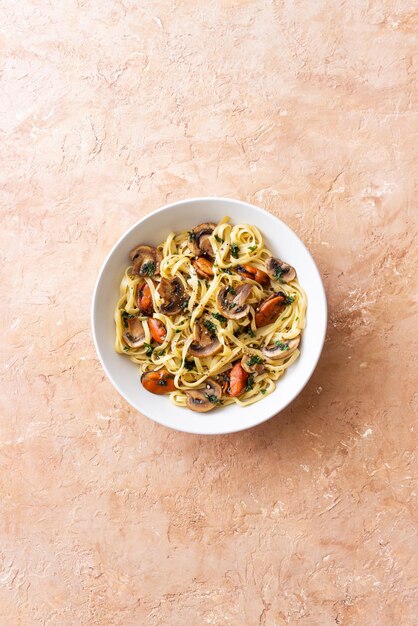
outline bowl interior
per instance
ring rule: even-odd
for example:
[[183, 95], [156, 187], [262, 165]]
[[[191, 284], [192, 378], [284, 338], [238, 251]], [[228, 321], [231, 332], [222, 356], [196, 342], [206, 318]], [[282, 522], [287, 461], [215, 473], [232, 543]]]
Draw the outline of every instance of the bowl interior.
[[[264, 421], [279, 412], [297, 396], [309, 379], [320, 356], [325, 336], [327, 315], [325, 294], [319, 273], [311, 255], [293, 231], [276, 217], [257, 207], [240, 201], [221, 198], [202, 198], [178, 202], [159, 209], [139, 221], [118, 241], [104, 262], [95, 287], [92, 310], [92, 329], [97, 352], [104, 369], [119, 393], [138, 411], [158, 422], [172, 428], [188, 432], [204, 434], [218, 434], [232, 432], [248, 428]], [[119, 285], [128, 261], [128, 253], [136, 244], [145, 243], [156, 245], [166, 238], [170, 232], [188, 229], [199, 223], [219, 220], [229, 214], [233, 223], [247, 223], [256, 225], [260, 230], [270, 250], [296, 268], [299, 281], [307, 293], [308, 304], [306, 328], [302, 334], [301, 355], [278, 382], [275, 392], [254, 404], [244, 408], [232, 405], [201, 414], [175, 406], [165, 396], [155, 396], [147, 392], [140, 383], [140, 376], [137, 366], [128, 359], [114, 351], [114, 310], [117, 302]]]

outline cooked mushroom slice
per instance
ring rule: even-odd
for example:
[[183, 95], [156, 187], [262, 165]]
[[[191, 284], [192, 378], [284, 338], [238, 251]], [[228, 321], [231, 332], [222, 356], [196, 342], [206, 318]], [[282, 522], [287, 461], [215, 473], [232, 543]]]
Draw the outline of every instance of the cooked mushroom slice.
[[188, 351], [190, 355], [197, 357], [204, 357], [211, 356], [217, 353], [222, 349], [222, 345], [217, 338], [216, 335], [211, 332], [209, 324], [206, 327], [203, 320], [199, 319], [195, 324], [194, 329], [194, 340], [190, 345]]
[[296, 271], [292, 266], [277, 258], [273, 257], [269, 257], [266, 262], [266, 268], [269, 275], [272, 279], [277, 280], [283, 283], [288, 283], [294, 279], [296, 275]]
[[154, 247], [146, 245], [139, 245], [130, 251], [130, 258], [133, 264], [132, 275], [149, 276], [151, 277], [159, 273], [160, 268], [160, 264], [162, 257], [160, 252]]
[[126, 344], [130, 347], [135, 348], [141, 347], [144, 343], [145, 339], [145, 332], [141, 320], [137, 317], [129, 317], [126, 319], [127, 327], [123, 335], [123, 339]]
[[275, 360], [286, 358], [291, 354], [298, 348], [300, 341], [300, 335], [296, 337], [287, 341], [283, 342], [278, 341], [271, 345], [265, 347], [262, 351], [264, 355], [270, 359]]
[[188, 299], [184, 289], [182, 281], [177, 277], [170, 279], [162, 278], [157, 288], [157, 290], [164, 302], [160, 305], [160, 312], [168, 316], [171, 316], [179, 313], [185, 309], [187, 305]]
[[241, 362], [242, 367], [247, 373], [254, 374], [260, 374], [265, 371], [264, 360], [257, 355], [251, 355], [247, 354], [242, 357]]
[[205, 381], [205, 388], [194, 390], [186, 390], [187, 400], [187, 407], [196, 412], [206, 412], [211, 410], [216, 407], [219, 403], [222, 393], [221, 387], [217, 382], [210, 378]]
[[217, 305], [221, 313], [225, 316], [231, 319], [240, 319], [246, 316], [250, 309], [250, 305], [246, 303], [252, 289], [252, 285], [248, 283], [244, 283], [235, 289], [230, 286], [226, 286], [219, 291], [217, 295]]
[[191, 232], [189, 239], [189, 246], [192, 252], [197, 256], [201, 254], [204, 254], [210, 257], [214, 256], [212, 247], [210, 242], [209, 237], [213, 232], [217, 225], [218, 224], [212, 223], [202, 223], [195, 227]]

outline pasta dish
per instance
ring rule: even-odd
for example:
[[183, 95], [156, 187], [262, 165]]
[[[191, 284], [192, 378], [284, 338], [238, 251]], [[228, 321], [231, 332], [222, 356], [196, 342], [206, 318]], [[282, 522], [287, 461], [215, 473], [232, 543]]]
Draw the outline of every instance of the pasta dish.
[[168, 394], [174, 404], [202, 413], [234, 402], [244, 407], [258, 401], [274, 391], [277, 381], [298, 357], [302, 330], [305, 324], [306, 296], [298, 282], [295, 269], [287, 263], [276, 257], [266, 248], [262, 235], [255, 226], [244, 224], [232, 225], [226, 216], [218, 223], [202, 223], [190, 230], [169, 234], [165, 241], [156, 247], [141, 243], [130, 252], [130, 262], [121, 281], [119, 299], [115, 312], [116, 334], [115, 351], [128, 357], [139, 366], [142, 384], [147, 391], [157, 394]]

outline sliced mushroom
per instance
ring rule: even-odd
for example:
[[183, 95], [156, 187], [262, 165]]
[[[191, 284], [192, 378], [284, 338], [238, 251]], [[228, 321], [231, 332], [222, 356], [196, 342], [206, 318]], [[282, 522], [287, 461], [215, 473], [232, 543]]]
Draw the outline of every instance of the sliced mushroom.
[[277, 360], [287, 358], [291, 354], [298, 348], [300, 341], [300, 335], [293, 339], [283, 342], [278, 341], [271, 345], [265, 347], [262, 351], [264, 355], [268, 358], [273, 360]]
[[216, 407], [219, 403], [222, 393], [221, 387], [217, 382], [210, 378], [205, 381], [204, 389], [188, 390], [185, 392], [187, 396], [187, 407], [196, 412], [206, 412], [211, 410]]
[[192, 260], [192, 264], [196, 271], [199, 277], [205, 279], [210, 280], [214, 275], [213, 268], [213, 264], [211, 260], [202, 256], [200, 256]]
[[163, 301], [159, 308], [160, 308], [160, 312], [168, 316], [176, 315], [185, 309], [187, 305], [188, 299], [184, 289], [182, 281], [177, 277], [170, 279], [162, 278], [157, 288], [157, 290]]
[[222, 350], [222, 345], [217, 338], [204, 324], [203, 320], [199, 319], [195, 324], [194, 329], [194, 340], [190, 345], [188, 351], [190, 355], [197, 357], [203, 357], [212, 356]]
[[294, 279], [296, 275], [296, 272], [294, 268], [280, 259], [273, 257], [269, 257], [266, 261], [266, 268], [269, 275], [272, 279], [277, 280], [283, 283], [288, 283]]
[[252, 289], [252, 285], [248, 283], [244, 283], [235, 289], [228, 285], [220, 290], [217, 295], [217, 305], [221, 313], [228, 318], [233, 319], [240, 319], [246, 316], [250, 309], [250, 305], [246, 303]]
[[160, 263], [162, 259], [161, 253], [154, 247], [141, 244], [130, 251], [130, 258], [133, 264], [132, 271], [132, 275], [148, 276], [152, 277], [160, 272]]
[[145, 340], [145, 332], [141, 320], [137, 317], [128, 317], [126, 319], [127, 327], [123, 335], [123, 340], [129, 347], [136, 348], [140, 347], [144, 344]]
[[260, 374], [265, 371], [264, 360], [257, 356], [247, 354], [242, 357], [241, 362], [242, 367], [247, 373], [252, 374]]
[[210, 235], [212, 234], [217, 225], [218, 224], [212, 223], [202, 223], [197, 226], [192, 230], [190, 239], [189, 244], [190, 249], [196, 256], [203, 254], [213, 258], [214, 256], [213, 250], [211, 244], [209, 240]]
[[286, 294], [282, 292], [278, 292], [271, 295], [258, 306], [256, 311], [255, 320], [256, 327], [259, 328], [265, 326], [274, 322], [283, 310], [285, 307], [287, 299]]

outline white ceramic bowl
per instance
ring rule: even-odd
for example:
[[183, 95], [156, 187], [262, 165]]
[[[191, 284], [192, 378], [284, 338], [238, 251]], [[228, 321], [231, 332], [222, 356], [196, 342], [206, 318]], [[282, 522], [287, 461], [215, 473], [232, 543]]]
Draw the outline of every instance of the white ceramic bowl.
[[[260, 208], [238, 200], [208, 197], [186, 200], [167, 205], [141, 219], [124, 234], [109, 253], [100, 271], [94, 291], [92, 307], [92, 331], [97, 352], [104, 370], [119, 393], [137, 410], [160, 424], [182, 431], [201, 434], [223, 434], [250, 428], [276, 415], [298, 395], [310, 378], [321, 354], [326, 333], [327, 313], [326, 297], [320, 275], [312, 257], [302, 242], [292, 230], [280, 220]], [[143, 243], [158, 245], [172, 231], [189, 229], [202, 222], [216, 222], [226, 215], [230, 216], [233, 223], [246, 223], [256, 225], [264, 237], [268, 248], [275, 254], [296, 268], [299, 281], [306, 292], [308, 301], [306, 327], [303, 333], [300, 356], [279, 381], [274, 392], [253, 405], [243, 408], [236, 405], [230, 405], [205, 413], [198, 413], [173, 405], [168, 397], [153, 395], [141, 387], [139, 369], [127, 358], [114, 352], [114, 310], [118, 299], [119, 285], [125, 269], [129, 262], [128, 253], [136, 245]]]

